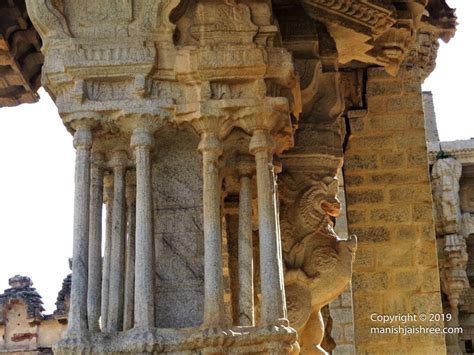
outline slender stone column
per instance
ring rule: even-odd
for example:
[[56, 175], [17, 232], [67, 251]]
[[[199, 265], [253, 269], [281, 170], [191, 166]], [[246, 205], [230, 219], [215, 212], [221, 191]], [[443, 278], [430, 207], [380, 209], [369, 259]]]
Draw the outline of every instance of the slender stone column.
[[247, 162], [239, 162], [238, 169], [240, 180], [239, 208], [238, 245], [239, 279], [239, 325], [244, 326], [254, 326], [254, 287], [253, 272], [254, 274], [253, 261], [252, 220], [252, 191], [251, 184], [252, 172], [254, 165]]
[[102, 154], [99, 153], [92, 156], [90, 195], [89, 232], [88, 278], [87, 301], [87, 312], [89, 331], [94, 332], [100, 331], [99, 322], [101, 303], [101, 283], [102, 261], [101, 249], [102, 237], [102, 215], [103, 193], [103, 184], [104, 174], [103, 167], [104, 159]]
[[106, 208], [106, 231], [103, 263], [101, 303], [101, 329], [103, 330], [107, 329], [109, 294], [110, 272], [112, 240], [112, 219], [113, 187], [113, 177], [110, 175], [106, 175], [104, 179], [104, 201]]
[[92, 141], [92, 136], [90, 126], [84, 124], [77, 127], [74, 137], [74, 146], [76, 150], [75, 181], [74, 212], [73, 247], [72, 272], [72, 280], [70, 306], [70, 310], [68, 324], [68, 334], [82, 334], [87, 331], [88, 327], [87, 320], [87, 301], [88, 267], [88, 253], [89, 209], [90, 169], [90, 165]]
[[135, 305], [134, 310], [135, 326], [140, 328], [147, 329], [154, 327], [155, 323], [154, 302], [154, 249], [152, 195], [150, 151], [154, 144], [153, 134], [151, 130], [147, 128], [136, 128], [133, 132], [131, 139], [131, 145], [135, 150], [136, 170], [136, 251], [135, 276]]
[[136, 176], [130, 172], [127, 176], [126, 194], [127, 214], [127, 233], [126, 256], [125, 294], [124, 315], [124, 322], [123, 329], [126, 330], [133, 328], [134, 307], [135, 277], [135, 248], [136, 240], [135, 236], [136, 230], [136, 225], [135, 221], [136, 217], [136, 202], [135, 204], [136, 196]]
[[280, 241], [279, 226], [277, 219], [276, 192], [274, 169], [272, 159], [274, 148], [274, 141], [268, 130], [256, 129], [253, 133], [250, 144], [250, 152], [255, 155], [257, 183], [259, 226], [261, 286], [262, 296], [261, 320], [264, 325], [287, 324], [287, 320], [284, 287], [282, 258]]
[[204, 325], [210, 327], [215, 327], [223, 325], [224, 319], [223, 282], [221, 220], [221, 209], [220, 205], [221, 197], [221, 186], [219, 176], [218, 160], [223, 151], [223, 144], [215, 133], [205, 132], [201, 134], [201, 140], [198, 148], [202, 155], [203, 163], [203, 197], [204, 241]]
[[112, 219], [112, 243], [110, 273], [109, 296], [109, 311], [107, 323], [107, 329], [111, 332], [121, 331], [123, 324], [124, 289], [125, 263], [125, 239], [126, 235], [125, 226], [125, 173], [127, 162], [127, 157], [125, 151], [119, 151], [114, 153], [111, 163], [114, 174], [114, 189]]

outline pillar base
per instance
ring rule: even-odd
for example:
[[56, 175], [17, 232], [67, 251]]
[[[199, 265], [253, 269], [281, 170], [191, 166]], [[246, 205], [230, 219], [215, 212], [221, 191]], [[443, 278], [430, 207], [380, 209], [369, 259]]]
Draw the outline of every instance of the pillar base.
[[133, 329], [125, 332], [113, 333], [96, 333], [81, 337], [68, 337], [63, 339], [55, 345], [53, 349], [55, 354], [64, 355], [91, 354], [135, 354], [146, 353], [189, 354], [254, 353], [287, 354], [298, 353], [297, 332], [288, 326], [274, 325], [276, 326], [253, 327], [213, 328], [153, 329], [146, 331], [138, 329]]

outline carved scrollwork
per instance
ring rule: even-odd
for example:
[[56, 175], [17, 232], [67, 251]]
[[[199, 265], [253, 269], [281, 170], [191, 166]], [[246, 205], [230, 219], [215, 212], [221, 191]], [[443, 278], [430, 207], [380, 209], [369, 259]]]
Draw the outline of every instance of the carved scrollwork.
[[[336, 197], [338, 189], [338, 180], [332, 177], [322, 177], [318, 174], [299, 171], [288, 171], [288, 169], [281, 174], [279, 180], [279, 194], [281, 203], [280, 208], [283, 256], [287, 269], [285, 280], [287, 290], [291, 290], [290, 298], [291, 302], [288, 306], [290, 320], [295, 319], [298, 323], [297, 328], [302, 336], [303, 349], [312, 349], [322, 341], [323, 326], [318, 315], [321, 308], [340, 294], [350, 281], [352, 270], [352, 263], [356, 247], [356, 237], [351, 237], [348, 241], [340, 240], [333, 229], [332, 217], [338, 216], [340, 208], [340, 203]], [[304, 308], [296, 310], [293, 304], [304, 304], [307, 291], [311, 294], [311, 310], [307, 313]]]

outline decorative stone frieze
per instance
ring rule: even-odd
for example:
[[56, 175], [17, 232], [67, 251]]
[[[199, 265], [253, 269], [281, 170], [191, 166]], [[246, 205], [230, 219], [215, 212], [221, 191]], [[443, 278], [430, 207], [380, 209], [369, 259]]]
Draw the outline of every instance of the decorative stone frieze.
[[[104, 176], [113, 175], [113, 183], [104, 183], [113, 194], [106, 192], [104, 201], [112, 201], [111, 212], [108, 207], [101, 301], [102, 322], [100, 330], [95, 327], [96, 320], [85, 322], [81, 288], [87, 270], [79, 265], [86, 242], [82, 235], [86, 228], [94, 229], [97, 211], [87, 220], [75, 221], [78, 231], [73, 270], [70, 333], [56, 348], [57, 353], [75, 353], [84, 349], [94, 352], [116, 352], [185, 351], [196, 348], [211, 351], [233, 347], [246, 351], [254, 349], [282, 352], [298, 349], [295, 330], [288, 327], [286, 309], [275, 181], [272, 162], [274, 152], [280, 154], [293, 145], [293, 134], [301, 107], [298, 80], [290, 53], [279, 45], [270, 1], [219, 2], [207, 0], [192, 2], [168, 1], [114, 1], [81, 3], [65, 1], [28, 2], [29, 13], [43, 39], [45, 56], [42, 81], [54, 98], [66, 127], [72, 132], [88, 132], [91, 144], [78, 146], [78, 167], [82, 177], [77, 183], [78, 195], [90, 187], [84, 172], [90, 170], [94, 179], [98, 173], [87, 166], [92, 152], [103, 152], [105, 161]], [[224, 313], [224, 265], [222, 249], [221, 204], [223, 194], [221, 168], [225, 150], [253, 155], [257, 185], [262, 300], [256, 305], [252, 293], [233, 295], [242, 299], [246, 321], [241, 331], [233, 330]], [[136, 202], [133, 315], [129, 311], [130, 262], [126, 238], [125, 171], [133, 167], [136, 172]], [[200, 151], [203, 164], [190, 174], [202, 173], [202, 188], [189, 191], [184, 200], [179, 176], [166, 175], [178, 170], [196, 168], [186, 155], [193, 154], [198, 162]], [[252, 200], [251, 178], [242, 174], [242, 226], [248, 226]], [[250, 242], [241, 265], [248, 277], [246, 283], [251, 287], [254, 279], [252, 267], [253, 246]], [[194, 130], [202, 140], [190, 152], [186, 146]], [[236, 132], [244, 133], [244, 141], [231, 143], [227, 139]], [[81, 199], [76, 203], [78, 211], [85, 211], [90, 204]], [[250, 236], [242, 229], [242, 240]], [[98, 264], [89, 260], [94, 272]], [[259, 306], [259, 320], [253, 317]]]
[[462, 165], [455, 158], [446, 158], [444, 159], [439, 159], [434, 163], [431, 175], [432, 175], [433, 194], [436, 214], [436, 230], [438, 235], [455, 234], [459, 232], [461, 219], [461, 214], [459, 196], [459, 181], [461, 177], [462, 169]]

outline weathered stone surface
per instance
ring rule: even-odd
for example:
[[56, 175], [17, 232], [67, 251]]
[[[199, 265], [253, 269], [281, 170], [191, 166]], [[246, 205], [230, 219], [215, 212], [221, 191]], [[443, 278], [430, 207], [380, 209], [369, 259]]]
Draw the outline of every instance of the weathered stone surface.
[[153, 191], [155, 234], [156, 256], [156, 322], [159, 327], [170, 328], [180, 328], [196, 326], [202, 323], [203, 317], [204, 255], [204, 243], [202, 235], [202, 189], [201, 168], [199, 162], [199, 156], [196, 148], [198, 141], [190, 132], [180, 132], [178, 141], [176, 135], [171, 130], [162, 133], [162, 138], [156, 141], [155, 166], [153, 173]]
[[47, 315], [43, 314], [44, 309], [41, 297], [33, 287], [33, 283], [29, 277], [17, 275], [9, 279], [10, 288], [0, 295], [0, 353], [51, 353], [51, 347], [54, 342], [58, 341], [65, 331], [65, 326], [63, 321], [54, 315]]
[[[436, 242], [429, 175], [425, 133], [423, 129], [412, 127], [406, 123], [424, 119], [421, 109], [422, 98], [419, 93], [413, 93], [415, 85], [420, 87], [420, 77], [416, 70], [401, 70], [397, 78], [392, 78], [378, 69], [368, 69], [368, 81], [375, 83], [413, 83], [412, 87], [404, 84], [401, 93], [391, 95], [375, 91], [368, 95], [368, 112], [364, 119], [364, 130], [358, 130], [350, 137], [346, 152], [346, 159], [363, 154], [372, 155], [378, 166], [365, 170], [353, 169], [350, 165], [344, 167], [348, 213], [348, 224], [350, 233], [357, 234], [359, 243], [352, 281], [354, 306], [354, 325], [357, 353], [413, 353], [415, 347], [422, 343], [425, 351], [435, 352], [444, 341], [443, 335], [426, 338], [401, 337], [396, 348], [388, 348], [393, 342], [393, 334], [371, 334], [371, 327], [380, 326], [369, 319], [373, 312], [387, 314], [408, 313], [407, 308], [421, 312], [442, 312], [441, 296], [439, 288], [434, 291], [424, 291], [433, 288], [424, 280], [429, 279], [432, 285], [438, 278]], [[396, 121], [401, 120], [401, 125], [391, 124], [382, 129], [373, 123], [377, 118], [392, 117]], [[379, 136], [391, 138], [380, 144], [368, 144]], [[377, 200], [372, 202], [374, 191], [379, 191]], [[430, 304], [425, 304], [426, 295], [430, 292]], [[420, 278], [417, 270], [424, 274]], [[351, 220], [354, 212], [354, 224]], [[400, 323], [391, 323], [394, 327]]]
[[[27, 0], [29, 14], [42, 38], [45, 63], [42, 69], [43, 85], [53, 96], [66, 128], [76, 136], [76, 182], [72, 287], [68, 334], [56, 347], [57, 354], [96, 353], [197, 352], [294, 353], [315, 354], [335, 348], [332, 336], [347, 350], [351, 339], [357, 339], [360, 353], [377, 346], [365, 331], [368, 323], [364, 311], [383, 308], [400, 311], [413, 305], [424, 306], [425, 295], [416, 293], [433, 285], [421, 282], [418, 271], [437, 276], [432, 214], [420, 82], [434, 67], [438, 37], [446, 41], [455, 33], [455, 13], [442, 1], [345, 0], [338, 3], [319, 0], [230, 1], [202, 0], [117, 1]], [[340, 308], [329, 314], [327, 304], [338, 297], [350, 282], [356, 242], [337, 221], [336, 226], [348, 239], [342, 241], [332, 227], [340, 209], [335, 178], [345, 158], [349, 230], [361, 238], [360, 258], [353, 281], [356, 334], [351, 323], [351, 303], [346, 294], [338, 300]], [[105, 256], [101, 264], [99, 239], [101, 178], [90, 166], [91, 156], [103, 156], [107, 206]], [[127, 172], [134, 171], [135, 204], [126, 203]], [[440, 338], [422, 344], [431, 352], [444, 342]], [[404, 338], [398, 349], [402, 354], [417, 338]], [[243, 179], [240, 163], [244, 155], [250, 163]], [[433, 295], [433, 309], [440, 309], [438, 294]], [[101, 304], [101, 329], [97, 323], [99, 299]], [[388, 343], [389, 338], [381, 337], [380, 344]], [[364, 301], [375, 300], [369, 307]]]
[[459, 181], [461, 177], [462, 169], [462, 164], [453, 158], [438, 159], [433, 166], [432, 175], [432, 184], [436, 215], [436, 230], [438, 235], [454, 234], [459, 232], [461, 217], [459, 194]]

